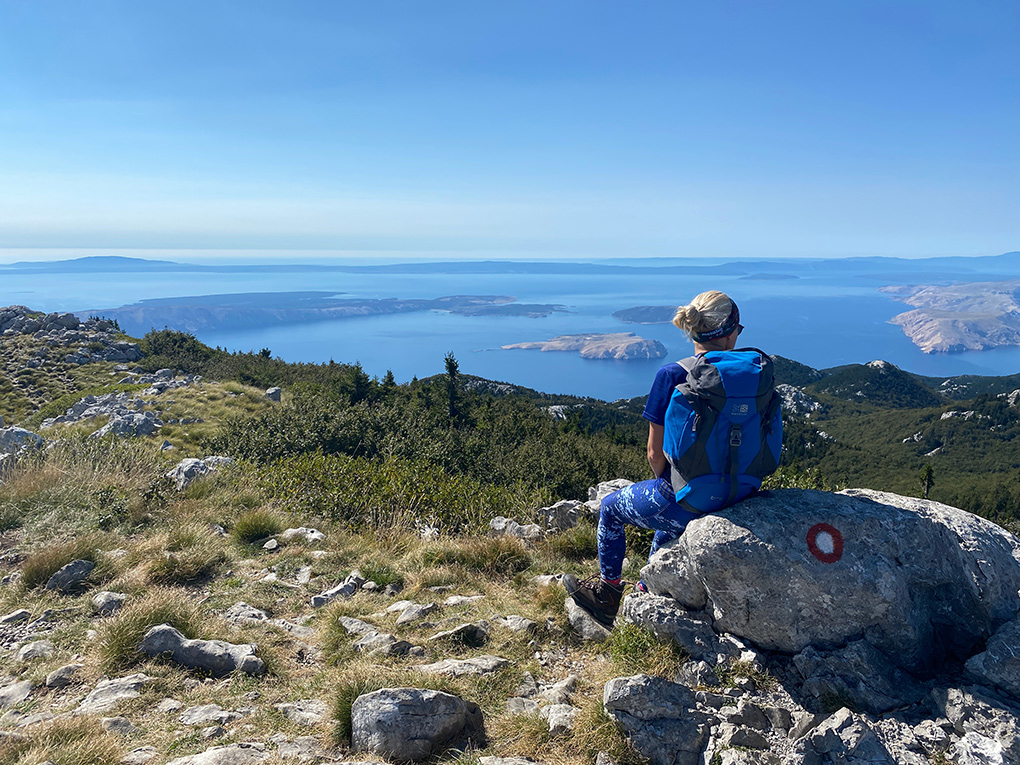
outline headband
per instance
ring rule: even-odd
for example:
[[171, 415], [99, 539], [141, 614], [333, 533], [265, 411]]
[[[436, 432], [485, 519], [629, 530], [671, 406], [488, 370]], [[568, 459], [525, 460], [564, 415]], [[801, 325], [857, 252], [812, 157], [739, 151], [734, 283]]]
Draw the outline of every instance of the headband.
[[732, 308], [730, 314], [722, 325], [715, 329], [699, 333], [693, 336], [693, 340], [700, 342], [710, 341], [722, 337], [726, 337], [739, 327], [739, 311], [735, 302], [731, 300]]

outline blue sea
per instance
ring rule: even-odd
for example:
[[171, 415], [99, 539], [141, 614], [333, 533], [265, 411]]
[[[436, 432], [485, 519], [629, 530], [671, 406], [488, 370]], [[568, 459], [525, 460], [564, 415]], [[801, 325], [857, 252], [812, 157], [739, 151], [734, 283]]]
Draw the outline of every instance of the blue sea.
[[[567, 311], [542, 318], [460, 316], [436, 311], [198, 333], [204, 343], [233, 350], [271, 349], [272, 354], [291, 362], [359, 361], [370, 375], [381, 376], [390, 369], [400, 382], [441, 372], [445, 353], [454, 352], [462, 372], [542, 390], [611, 400], [645, 395], [656, 370], [663, 362], [690, 354], [691, 344], [671, 325], [624, 324], [611, 316], [614, 311], [640, 305], [682, 304], [706, 289], [721, 289], [737, 299], [746, 329], [740, 342], [820, 368], [883, 359], [911, 372], [941, 376], [964, 374], [1000, 375], [1020, 372], [1020, 347], [950, 355], [925, 355], [888, 319], [910, 308], [876, 289], [884, 284], [906, 283], [871, 273], [866, 265], [856, 274], [843, 269], [805, 268], [790, 260], [787, 274], [798, 278], [752, 279], [727, 273], [669, 274], [625, 273], [607, 274], [309, 273], [156, 273], [146, 272], [38, 274], [0, 271], [0, 305], [23, 304], [42, 311], [80, 311], [119, 307], [142, 299], [228, 293], [317, 290], [355, 298], [433, 298], [450, 295], [511, 295], [523, 303], [560, 303]], [[622, 332], [627, 331], [662, 342], [670, 352], [667, 360], [584, 360], [574, 353], [499, 349], [503, 344], [546, 340], [561, 334]], [[923, 283], [924, 273], [904, 273]]]

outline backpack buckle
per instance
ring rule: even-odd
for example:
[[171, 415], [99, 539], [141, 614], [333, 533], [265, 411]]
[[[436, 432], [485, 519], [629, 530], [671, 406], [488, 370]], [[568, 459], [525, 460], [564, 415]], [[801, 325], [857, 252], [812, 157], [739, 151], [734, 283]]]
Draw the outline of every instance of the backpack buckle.
[[736, 426], [731, 428], [729, 436], [729, 445], [732, 447], [739, 447], [742, 443], [742, 432], [740, 428]]

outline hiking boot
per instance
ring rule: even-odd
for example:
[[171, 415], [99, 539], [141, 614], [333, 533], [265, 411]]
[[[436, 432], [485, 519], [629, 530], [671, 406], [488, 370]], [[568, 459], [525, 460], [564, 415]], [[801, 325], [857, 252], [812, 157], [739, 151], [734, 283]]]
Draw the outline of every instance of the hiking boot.
[[562, 583], [565, 589], [574, 602], [607, 629], [611, 629], [619, 607], [623, 592], [623, 584], [613, 585], [605, 581], [597, 574], [579, 582], [573, 575], [563, 575]]

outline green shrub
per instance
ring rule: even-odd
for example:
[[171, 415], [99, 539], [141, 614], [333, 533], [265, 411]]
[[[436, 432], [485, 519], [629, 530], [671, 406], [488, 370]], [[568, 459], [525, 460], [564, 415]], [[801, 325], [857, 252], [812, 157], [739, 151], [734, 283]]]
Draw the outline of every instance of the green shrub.
[[101, 552], [101, 548], [106, 540], [105, 536], [98, 534], [88, 534], [71, 540], [41, 548], [28, 557], [22, 565], [21, 582], [27, 590], [46, 583], [52, 575], [69, 563], [75, 560], [87, 560], [97, 564], [87, 579], [93, 582], [100, 581], [110, 573], [110, 565]]
[[241, 514], [234, 522], [231, 529], [231, 535], [238, 543], [247, 544], [266, 539], [281, 532], [284, 527], [282, 519], [275, 513], [262, 509], [254, 509]]
[[550, 553], [561, 558], [578, 561], [596, 558], [598, 553], [597, 546], [597, 529], [591, 522], [581, 521], [576, 526], [561, 533], [552, 535], [546, 538], [545, 544]]
[[190, 639], [202, 637], [202, 626], [207, 620], [187, 592], [158, 588], [139, 600], [128, 602], [125, 607], [100, 627], [96, 648], [101, 667], [107, 672], [118, 671], [146, 658], [137, 649], [149, 628], [168, 623]]

